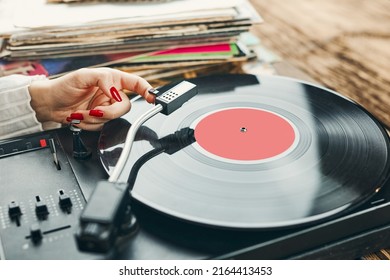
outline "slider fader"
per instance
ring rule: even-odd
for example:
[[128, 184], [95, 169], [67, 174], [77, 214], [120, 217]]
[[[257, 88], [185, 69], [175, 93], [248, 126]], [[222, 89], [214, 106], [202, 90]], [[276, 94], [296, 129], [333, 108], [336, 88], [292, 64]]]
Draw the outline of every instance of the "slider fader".
[[[95, 256], [79, 252], [76, 247], [74, 239], [74, 231], [78, 222], [78, 218], [85, 205], [85, 199], [73, 172], [72, 167], [55, 133], [40, 133], [26, 138], [19, 138], [0, 142], [0, 162], [1, 166], [0, 179], [0, 259], [84, 259], [97, 258]], [[53, 150], [55, 155], [53, 160]]]

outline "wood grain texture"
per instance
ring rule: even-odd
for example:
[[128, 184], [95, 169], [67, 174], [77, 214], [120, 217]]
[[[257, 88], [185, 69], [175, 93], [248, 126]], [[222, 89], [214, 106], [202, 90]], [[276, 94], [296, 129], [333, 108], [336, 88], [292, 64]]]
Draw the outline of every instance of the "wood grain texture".
[[250, 0], [264, 19], [264, 23], [254, 26], [253, 31], [260, 39], [263, 45], [272, 50], [284, 60], [298, 68], [323, 85], [357, 101], [386, 125], [390, 128], [390, 1], [386, 0], [365, 1], [359, 0], [271, 0]]
[[[253, 31], [260, 39], [263, 45], [273, 51], [285, 61], [305, 73], [312, 79], [358, 102], [380, 120], [388, 129], [390, 125], [390, 1], [386, 0], [365, 1], [361, 0], [271, 0], [250, 0], [264, 19], [263, 23], [254, 27]], [[390, 259], [390, 249], [384, 249], [377, 252], [364, 256], [363, 259]]]

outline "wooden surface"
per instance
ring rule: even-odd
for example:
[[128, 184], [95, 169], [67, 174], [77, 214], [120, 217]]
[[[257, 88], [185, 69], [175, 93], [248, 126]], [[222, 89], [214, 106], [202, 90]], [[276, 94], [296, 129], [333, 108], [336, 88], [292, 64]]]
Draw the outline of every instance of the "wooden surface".
[[[389, 128], [390, 124], [390, 0], [361, 1], [363, 0], [250, 0], [264, 19], [264, 23], [258, 25], [253, 28], [253, 32], [261, 39], [261, 44], [282, 58], [282, 64], [276, 64], [277, 72], [283, 75], [315, 81], [346, 96], [351, 98], [361, 104]], [[390, 259], [390, 249], [384, 249], [377, 252], [364, 256], [363, 259]], [[294, 69], [298, 68], [298, 76]]]
[[254, 27], [254, 32], [260, 39], [263, 45], [277, 54], [284, 60], [303, 71], [321, 84], [355, 100], [371, 112], [388, 127], [390, 127], [390, 0], [363, 1], [359, 0], [271, 0], [250, 0], [263, 18], [265, 22]]

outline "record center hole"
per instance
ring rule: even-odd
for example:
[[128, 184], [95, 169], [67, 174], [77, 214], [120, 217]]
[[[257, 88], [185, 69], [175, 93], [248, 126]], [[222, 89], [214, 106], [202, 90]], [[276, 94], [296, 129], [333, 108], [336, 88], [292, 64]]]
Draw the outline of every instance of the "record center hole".
[[245, 127], [241, 127], [240, 130], [240, 132], [244, 133], [247, 132], [247, 128]]

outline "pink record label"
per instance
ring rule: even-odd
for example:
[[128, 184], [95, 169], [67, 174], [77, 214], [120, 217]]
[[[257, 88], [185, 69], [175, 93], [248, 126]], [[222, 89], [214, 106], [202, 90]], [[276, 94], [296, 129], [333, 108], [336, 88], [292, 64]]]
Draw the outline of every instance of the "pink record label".
[[198, 144], [204, 149], [210, 153], [223, 158], [234, 160], [243, 160], [248, 161], [269, 159], [282, 154], [292, 147], [296, 137], [293, 126], [284, 118], [271, 112], [263, 110], [250, 108], [235, 108], [218, 111], [206, 116], [198, 122], [195, 128], [195, 137]]

